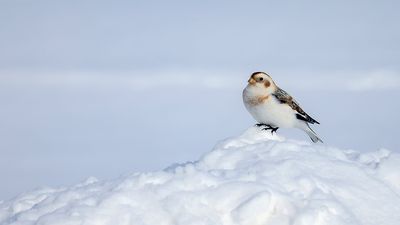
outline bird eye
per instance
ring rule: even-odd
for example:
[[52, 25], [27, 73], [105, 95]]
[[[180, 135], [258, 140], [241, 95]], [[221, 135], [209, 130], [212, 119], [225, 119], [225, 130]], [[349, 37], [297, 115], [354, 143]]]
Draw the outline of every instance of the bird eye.
[[261, 77], [260, 76], [259, 81], [263, 81], [263, 78]]

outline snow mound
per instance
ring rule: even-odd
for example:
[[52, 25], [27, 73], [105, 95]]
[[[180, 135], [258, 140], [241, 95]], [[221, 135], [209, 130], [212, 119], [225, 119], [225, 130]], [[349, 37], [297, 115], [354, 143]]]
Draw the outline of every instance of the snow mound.
[[171, 225], [276, 225], [351, 225], [355, 224], [372, 225], [400, 225], [400, 154], [384, 150], [362, 154], [352, 150], [341, 150], [336, 148], [289, 140], [250, 128], [243, 135], [223, 141], [216, 146], [214, 150], [204, 155], [199, 161], [174, 165], [162, 171], [145, 173], [138, 173], [108, 181], [99, 181], [93, 178], [74, 186], [69, 187], [41, 189], [22, 194], [11, 201], [0, 202], [0, 224], [27, 225], [31, 224], [44, 225]]

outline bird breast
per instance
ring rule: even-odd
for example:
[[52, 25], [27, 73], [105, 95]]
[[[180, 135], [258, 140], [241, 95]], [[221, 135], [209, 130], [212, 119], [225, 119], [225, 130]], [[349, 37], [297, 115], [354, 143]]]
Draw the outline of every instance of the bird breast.
[[247, 97], [244, 99], [246, 104], [250, 105], [248, 106], [254, 106], [252, 107], [260, 105], [266, 102], [270, 96], [268, 95], [259, 95], [261, 96]]
[[266, 102], [270, 97], [270, 95], [266, 93], [261, 93], [253, 88], [252, 88], [248, 86], [243, 90], [243, 100], [246, 106], [248, 106], [252, 107], [260, 105]]

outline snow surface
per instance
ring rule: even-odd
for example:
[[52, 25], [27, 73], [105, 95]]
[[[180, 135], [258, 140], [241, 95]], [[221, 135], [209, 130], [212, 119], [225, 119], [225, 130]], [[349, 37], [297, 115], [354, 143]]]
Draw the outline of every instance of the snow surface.
[[218, 225], [282, 225], [286, 224], [301, 225], [351, 225], [355, 224], [376, 225], [400, 225], [400, 154], [383, 149], [373, 152], [362, 154], [353, 150], [342, 150], [324, 145], [318, 145], [271, 136], [268, 132], [261, 132], [256, 128], [250, 128], [241, 136], [223, 141], [198, 161], [173, 165], [162, 171], [145, 173], [138, 173], [103, 182], [91, 177], [82, 183], [69, 187], [40, 189], [23, 194], [9, 201], [0, 202], [0, 224], [36, 225], [129, 225]]

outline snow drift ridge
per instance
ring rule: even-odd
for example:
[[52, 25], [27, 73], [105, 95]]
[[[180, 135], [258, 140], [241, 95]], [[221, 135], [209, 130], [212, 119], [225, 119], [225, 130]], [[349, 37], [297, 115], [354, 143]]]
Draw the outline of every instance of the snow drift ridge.
[[290, 140], [286, 141], [279, 137], [251, 128], [241, 136], [228, 139], [218, 144], [215, 149], [196, 162], [172, 166], [162, 171], [147, 173], [138, 173], [108, 181], [101, 181], [91, 178], [80, 184], [70, 187], [41, 189], [22, 194], [12, 200], [0, 203], [0, 224], [27, 225], [31, 224], [44, 225], [194, 225], [287, 225], [343, 225], [355, 224], [376, 225], [398, 225], [400, 220], [400, 154], [384, 150], [362, 154], [356, 151], [340, 149]]

